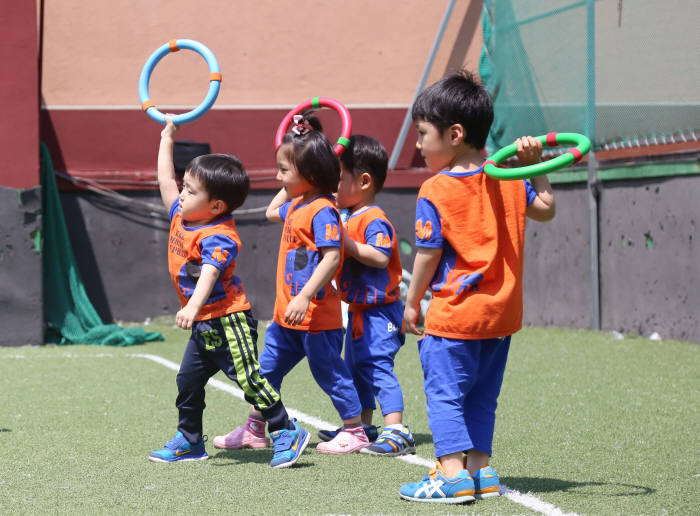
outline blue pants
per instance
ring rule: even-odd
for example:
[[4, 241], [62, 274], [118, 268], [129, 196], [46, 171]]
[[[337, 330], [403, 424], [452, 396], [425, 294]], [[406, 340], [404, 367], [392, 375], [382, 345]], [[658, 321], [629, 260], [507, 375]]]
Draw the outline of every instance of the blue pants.
[[474, 340], [457, 340], [428, 335], [419, 341], [419, 352], [424, 374], [424, 385], [429, 426], [433, 435], [436, 457], [467, 450], [474, 449], [491, 455], [497, 400], [502, 383], [510, 342], [510, 336], [500, 339]]
[[341, 356], [343, 338], [341, 329], [322, 331], [318, 333], [310, 333], [304, 330], [289, 329], [272, 322], [267, 329], [265, 337], [265, 345], [260, 356], [260, 372], [271, 384], [275, 389], [280, 390], [283, 378], [306, 356], [313, 376], [317, 383], [330, 398], [334, 406], [343, 420], [351, 419], [361, 414], [361, 406], [349, 371]]
[[[375, 396], [379, 402], [383, 415], [404, 410], [403, 398], [401, 387], [393, 370], [395, 356], [405, 340], [405, 334], [401, 333], [403, 314], [403, 304], [399, 301], [386, 305], [382, 305], [355, 313], [349, 313], [345, 347], [345, 360], [351, 373], [363, 409], [376, 409]], [[356, 328], [359, 322], [361, 329]]]
[[278, 391], [259, 373], [257, 345], [257, 323], [250, 311], [236, 312], [220, 318], [194, 322], [190, 339], [188, 343], [176, 378], [178, 389], [176, 404], [179, 414], [178, 428], [189, 442], [195, 443], [202, 439], [202, 417], [205, 406], [205, 386], [211, 376], [220, 370], [243, 390], [246, 401], [261, 411], [268, 424], [269, 432], [289, 427], [288, 416]]

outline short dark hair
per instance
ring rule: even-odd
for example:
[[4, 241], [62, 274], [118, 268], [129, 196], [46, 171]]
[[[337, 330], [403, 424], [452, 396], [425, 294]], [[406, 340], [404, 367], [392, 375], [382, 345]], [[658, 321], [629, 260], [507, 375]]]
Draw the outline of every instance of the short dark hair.
[[464, 142], [478, 149], [482, 149], [485, 145], [489, 130], [494, 118], [493, 106], [489, 93], [473, 74], [463, 70], [438, 81], [420, 93], [417, 97], [412, 108], [412, 117], [414, 121], [424, 120], [436, 126], [441, 133], [454, 124], [461, 124], [465, 130], [466, 134]]
[[226, 205], [229, 213], [241, 206], [244, 202], [250, 190], [250, 180], [241, 162], [237, 157], [226, 154], [209, 154], [195, 157], [188, 166], [187, 171], [201, 182], [208, 194], [210, 199], [222, 200]]
[[375, 186], [375, 193], [381, 190], [385, 181], [387, 174], [388, 157], [385, 149], [380, 142], [373, 138], [365, 135], [358, 134], [351, 136], [349, 144], [339, 159], [354, 176], [367, 172], [372, 178]]
[[321, 122], [316, 113], [319, 110], [310, 108], [305, 110], [300, 113], [303, 118], [311, 127], [311, 129], [321, 132], [323, 132], [323, 127]]
[[300, 135], [289, 133], [285, 134], [281, 144], [291, 144], [291, 160], [301, 176], [324, 193], [331, 194], [335, 192], [339, 181], [340, 171], [339, 160], [326, 136], [318, 131], [312, 130]]

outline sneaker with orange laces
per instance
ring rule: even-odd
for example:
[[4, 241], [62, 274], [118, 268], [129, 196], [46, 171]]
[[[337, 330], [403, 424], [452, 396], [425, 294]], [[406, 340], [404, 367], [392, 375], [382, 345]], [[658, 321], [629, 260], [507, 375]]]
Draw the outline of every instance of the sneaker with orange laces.
[[322, 442], [317, 445], [317, 451], [321, 453], [330, 454], [343, 454], [357, 452], [368, 446], [370, 442], [361, 426], [357, 431], [340, 430], [333, 439], [327, 442]]
[[236, 428], [228, 434], [221, 436], [216, 436], [213, 441], [214, 447], [221, 449], [263, 448], [270, 446], [270, 440], [265, 434], [265, 422], [254, 418], [248, 417], [245, 425]]

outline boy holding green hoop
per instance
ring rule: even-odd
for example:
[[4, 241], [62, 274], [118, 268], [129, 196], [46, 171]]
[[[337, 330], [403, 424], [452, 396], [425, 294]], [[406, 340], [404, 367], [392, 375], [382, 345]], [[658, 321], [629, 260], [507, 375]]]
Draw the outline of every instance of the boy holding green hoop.
[[[522, 327], [522, 284], [525, 217], [546, 221], [554, 217], [555, 208], [552, 190], [545, 176], [534, 177], [531, 184], [524, 180], [500, 181], [483, 174], [482, 153], [493, 117], [493, 107], [487, 91], [472, 75], [463, 71], [438, 81], [420, 94], [413, 105], [412, 114], [418, 133], [417, 147], [435, 176], [423, 183], [418, 194], [415, 229], [417, 250], [404, 313], [406, 331], [421, 335], [416, 326], [420, 309], [419, 302], [427, 288], [431, 287], [432, 297], [425, 319], [425, 335], [419, 342], [419, 354], [423, 370], [427, 413], [435, 445], [436, 467], [419, 482], [402, 485], [399, 496], [412, 501], [447, 503], [460, 503], [499, 495], [499, 478], [490, 465], [496, 408], [512, 334]], [[525, 164], [538, 163], [541, 157], [542, 143], [530, 136], [518, 139], [518, 158]]]
[[194, 461], [207, 459], [202, 428], [202, 417], [205, 406], [205, 386], [211, 376], [221, 370], [242, 389], [246, 400], [263, 415], [255, 424], [265, 442], [264, 431], [267, 422], [274, 449], [271, 468], [287, 468], [295, 463], [308, 443], [309, 433], [289, 418], [278, 391], [260, 373], [257, 348], [257, 322], [252, 315], [241, 280], [235, 273], [236, 258], [242, 245], [231, 213], [246, 200], [251, 182], [237, 157], [224, 154], [208, 154], [192, 159], [185, 172], [182, 191], [178, 190], [173, 162], [174, 135], [178, 129], [167, 116], [166, 125], [162, 132], [158, 156], [158, 179], [161, 196], [171, 220], [168, 250], [168, 269], [182, 305], [176, 316], [177, 326], [192, 331], [177, 375], [179, 420], [176, 434], [163, 448], [152, 452], [148, 459], [154, 462]]

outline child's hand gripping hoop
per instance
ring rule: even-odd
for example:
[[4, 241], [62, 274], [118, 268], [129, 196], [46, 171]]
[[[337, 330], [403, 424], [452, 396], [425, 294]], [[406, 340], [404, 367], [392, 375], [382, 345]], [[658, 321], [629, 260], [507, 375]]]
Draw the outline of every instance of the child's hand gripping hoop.
[[341, 119], [341, 134], [334, 148], [336, 155], [340, 156], [350, 143], [349, 139], [351, 135], [352, 126], [350, 114], [347, 108], [341, 103], [333, 99], [321, 97], [315, 97], [311, 100], [303, 103], [297, 106], [287, 113], [278, 127], [275, 139], [275, 149], [279, 148], [285, 134], [289, 128], [294, 116], [308, 109], [313, 108], [327, 107], [336, 111]]
[[590, 149], [591, 143], [588, 137], [578, 133], [560, 133], [552, 132], [535, 138], [550, 147], [562, 144], [576, 145], [577, 146], [550, 160], [528, 166], [513, 168], [498, 168], [497, 165], [517, 153], [517, 144], [515, 143], [502, 148], [484, 162], [483, 169], [486, 174], [496, 179], [505, 180], [525, 179], [546, 174], [571, 165], [579, 161]]
[[211, 50], [201, 43], [188, 39], [172, 40], [160, 47], [149, 57], [142, 70], [139, 81], [139, 95], [143, 111], [154, 120], [165, 125], [165, 116], [155, 107], [155, 103], [150, 99], [149, 90], [150, 77], [157, 63], [170, 52], [176, 52], [181, 49], [193, 50], [204, 58], [209, 68], [209, 78], [210, 84], [208, 92], [203, 102], [196, 108], [186, 113], [176, 115], [172, 117], [173, 124], [179, 125], [196, 120], [209, 110], [217, 98], [222, 78], [218, 62]]

